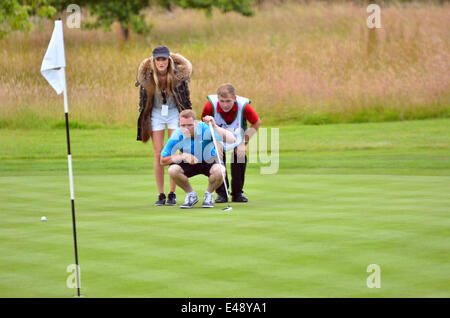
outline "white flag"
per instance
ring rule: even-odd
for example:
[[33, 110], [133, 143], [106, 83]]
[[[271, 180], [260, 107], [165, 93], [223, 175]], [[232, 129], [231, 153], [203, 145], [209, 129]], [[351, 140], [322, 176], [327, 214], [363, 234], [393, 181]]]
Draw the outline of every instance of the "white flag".
[[63, 92], [65, 88], [65, 76], [63, 68], [66, 66], [65, 59], [64, 41], [63, 34], [63, 25], [61, 20], [56, 20], [51, 39], [47, 50], [41, 65], [41, 73], [43, 76], [55, 90], [59, 95]]

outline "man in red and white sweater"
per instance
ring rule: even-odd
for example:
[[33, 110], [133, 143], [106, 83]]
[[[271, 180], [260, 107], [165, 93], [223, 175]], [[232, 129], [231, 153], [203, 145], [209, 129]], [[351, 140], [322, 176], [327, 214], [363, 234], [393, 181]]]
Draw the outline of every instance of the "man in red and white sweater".
[[[230, 147], [224, 149], [222, 157], [225, 165], [226, 158], [225, 151], [234, 148], [231, 166], [232, 188], [231, 194], [233, 202], [248, 202], [248, 199], [243, 195], [243, 190], [247, 160], [246, 152], [248, 143], [250, 139], [256, 132], [261, 125], [261, 121], [254, 108], [250, 105], [251, 101], [247, 98], [236, 95], [236, 91], [233, 85], [229, 84], [221, 84], [217, 91], [217, 95], [209, 95], [203, 110], [201, 118], [208, 116], [214, 117], [216, 124], [223, 128], [230, 129], [234, 131], [241, 131], [245, 132], [243, 137], [237, 138], [237, 142]], [[215, 201], [217, 203], [224, 203], [229, 200], [223, 183], [216, 191], [218, 195]], [[247, 130], [247, 121], [251, 123], [251, 127]], [[229, 185], [228, 176], [226, 176], [225, 184]]]

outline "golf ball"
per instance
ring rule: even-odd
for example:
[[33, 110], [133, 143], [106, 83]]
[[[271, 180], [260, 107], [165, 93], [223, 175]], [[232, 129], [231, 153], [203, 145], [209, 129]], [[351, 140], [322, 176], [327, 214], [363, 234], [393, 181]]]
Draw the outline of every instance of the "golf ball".
[[47, 221], [47, 218], [44, 216], [42, 216], [41, 219], [41, 221]]

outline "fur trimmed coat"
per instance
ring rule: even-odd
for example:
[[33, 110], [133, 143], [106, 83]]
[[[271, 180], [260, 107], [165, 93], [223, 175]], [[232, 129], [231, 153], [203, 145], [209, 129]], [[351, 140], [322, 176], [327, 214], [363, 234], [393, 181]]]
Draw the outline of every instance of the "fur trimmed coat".
[[[151, 63], [153, 63], [153, 57], [150, 57], [143, 60], [140, 64], [138, 68], [135, 86], [140, 86], [140, 95], [139, 110], [140, 114], [138, 119], [137, 128], [137, 139], [145, 143], [150, 139], [152, 131], [151, 124], [151, 117], [154, 97], [156, 85], [154, 81], [151, 67]], [[175, 87], [173, 91], [177, 107], [180, 112], [185, 109], [192, 109], [192, 104], [190, 98], [190, 92], [188, 84], [193, 74], [192, 63], [181, 55], [176, 53], [171, 53], [170, 55], [174, 63]]]

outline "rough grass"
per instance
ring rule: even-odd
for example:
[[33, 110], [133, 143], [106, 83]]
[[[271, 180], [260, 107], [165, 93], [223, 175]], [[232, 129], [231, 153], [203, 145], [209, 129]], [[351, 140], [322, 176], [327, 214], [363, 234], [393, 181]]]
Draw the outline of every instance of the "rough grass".
[[[194, 109], [200, 112], [206, 100], [205, 96], [216, 91], [217, 86], [224, 82], [232, 82], [237, 88], [239, 94], [249, 97], [265, 123], [289, 123], [320, 124], [350, 122], [369, 122], [448, 117], [450, 113], [450, 5], [420, 4], [382, 7], [382, 28], [371, 32], [366, 28], [366, 7], [347, 4], [297, 4], [288, 2], [277, 6], [269, 4], [257, 8], [255, 17], [246, 18], [234, 13], [222, 14], [216, 11], [210, 19], [201, 12], [190, 10], [175, 10], [169, 13], [156, 10], [148, 11], [148, 18], [155, 26], [147, 38], [135, 36], [126, 44], [120, 43], [115, 32], [91, 31], [74, 29], [65, 31], [70, 114], [73, 120], [86, 127], [134, 126], [137, 118], [138, 89], [133, 86], [138, 62], [150, 55], [153, 47], [166, 43], [173, 51], [181, 53], [192, 61], [195, 71], [191, 86]], [[51, 22], [39, 22], [29, 35], [14, 34], [1, 42], [0, 59], [0, 127], [19, 128], [58, 128], [63, 113], [61, 96], [57, 96], [40, 74], [39, 70], [53, 27]]]

